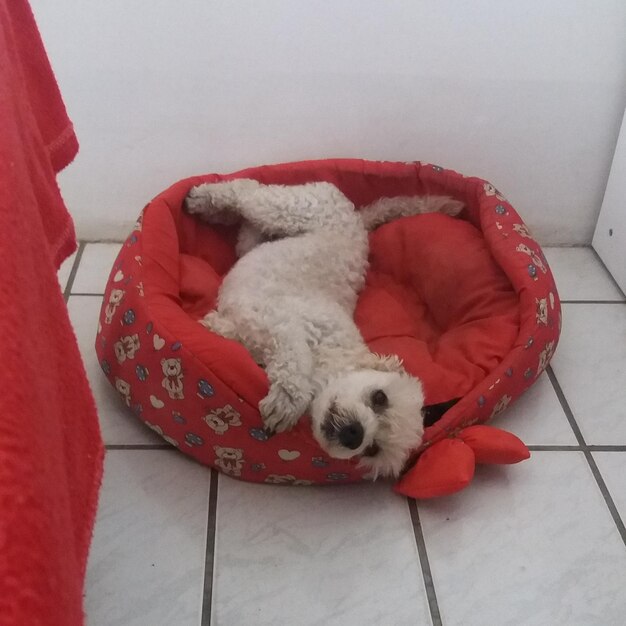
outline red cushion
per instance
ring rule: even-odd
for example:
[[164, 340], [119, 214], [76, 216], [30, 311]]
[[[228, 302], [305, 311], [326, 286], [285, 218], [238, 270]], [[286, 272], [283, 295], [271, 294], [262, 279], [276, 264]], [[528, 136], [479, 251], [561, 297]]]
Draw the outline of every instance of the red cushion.
[[437, 214], [428, 214], [396, 221], [377, 230], [371, 236], [371, 264], [366, 287], [360, 296], [355, 319], [371, 349], [384, 354], [395, 353], [402, 357], [408, 371], [422, 380], [427, 403], [432, 404], [463, 396], [483, 379], [508, 353], [519, 331], [519, 302], [509, 280], [495, 263], [479, 230], [468, 222]]
[[474, 475], [475, 467], [475, 460], [473, 450], [459, 439], [443, 439], [430, 447], [418, 458], [416, 464], [407, 471], [397, 483], [394, 488], [396, 492], [408, 497], [423, 499], [447, 495], [458, 492], [466, 487], [471, 481]]
[[483, 425], [473, 425], [459, 432], [459, 438], [473, 450], [477, 464], [513, 464], [530, 458], [530, 452], [520, 439], [510, 433], [494, 427]]

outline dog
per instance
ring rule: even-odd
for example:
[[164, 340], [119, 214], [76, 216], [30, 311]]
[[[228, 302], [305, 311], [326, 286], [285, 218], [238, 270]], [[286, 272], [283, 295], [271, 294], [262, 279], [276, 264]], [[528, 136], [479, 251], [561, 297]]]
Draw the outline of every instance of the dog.
[[420, 445], [423, 433], [423, 393], [420, 381], [406, 373], [398, 356], [383, 356], [370, 352], [353, 320], [358, 295], [363, 286], [368, 266], [368, 232], [394, 219], [435, 211], [455, 216], [463, 209], [463, 203], [446, 196], [425, 196], [382, 198], [359, 211], [337, 187], [324, 181], [298, 185], [264, 185], [246, 178], [223, 182], [202, 184], [191, 188], [185, 200], [186, 211], [210, 223], [241, 224], [236, 249], [239, 259], [225, 277], [219, 292], [216, 309], [200, 321], [210, 330], [244, 345], [258, 364], [265, 368], [270, 384], [268, 393], [260, 402], [259, 409], [266, 428], [271, 432], [288, 431], [305, 413], [311, 416], [314, 437], [329, 456], [345, 460], [357, 456], [370, 477], [398, 477], [411, 452]]

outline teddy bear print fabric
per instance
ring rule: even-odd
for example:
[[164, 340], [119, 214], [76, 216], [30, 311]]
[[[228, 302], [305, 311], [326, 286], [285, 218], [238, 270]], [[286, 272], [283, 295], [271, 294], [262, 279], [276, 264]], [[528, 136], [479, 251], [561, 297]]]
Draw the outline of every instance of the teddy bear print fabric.
[[[175, 212], [191, 183], [182, 181], [146, 206], [113, 266], [104, 296], [96, 340], [96, 350], [102, 370], [120, 397], [121, 404], [178, 450], [234, 478], [277, 485], [335, 484], [362, 480], [364, 473], [355, 462], [328, 458], [314, 441], [306, 418], [301, 421], [292, 432], [269, 437], [264, 429], [255, 401], [241, 393], [234, 378], [219, 377], [187, 346], [189, 335], [208, 331], [192, 320], [194, 327], [180, 337], [173, 322], [164, 324], [157, 307], [150, 306], [153, 290], [150, 267], [156, 262], [144, 248], [144, 238], [153, 236], [152, 225], [164, 214], [179, 216]], [[495, 186], [481, 179], [466, 177], [440, 167], [416, 162], [376, 164], [359, 161], [346, 176], [347, 184], [355, 184], [355, 194], [368, 198], [377, 176], [401, 180], [416, 180], [431, 192], [471, 198], [464, 217], [482, 230], [496, 259], [520, 295], [520, 334], [509, 355], [426, 432], [422, 450], [441, 438], [453, 437], [462, 427], [496, 419], [547, 368], [557, 344], [561, 321], [559, 298], [546, 259], [528, 229], [503, 194]], [[260, 170], [259, 176], [289, 178], [292, 165]], [[319, 172], [337, 172], [337, 181], [342, 182], [342, 169], [351, 165], [325, 160]], [[303, 182], [300, 170], [293, 166], [298, 183]]]

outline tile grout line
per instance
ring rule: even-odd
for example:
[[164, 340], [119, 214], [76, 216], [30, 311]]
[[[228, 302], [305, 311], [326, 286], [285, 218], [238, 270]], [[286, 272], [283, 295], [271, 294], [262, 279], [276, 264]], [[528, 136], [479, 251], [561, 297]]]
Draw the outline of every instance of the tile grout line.
[[81, 262], [83, 253], [86, 246], [85, 242], [79, 242], [75, 258], [63, 292], [63, 297], [65, 302], [67, 303], [71, 294], [71, 290], [77, 273], [80, 262]]
[[212, 618], [213, 588], [214, 584], [215, 549], [216, 537], [217, 511], [217, 499], [219, 484], [219, 474], [215, 469], [211, 468], [210, 487], [207, 520], [207, 529], [204, 574], [201, 619], [200, 626], [210, 626]]
[[530, 452], [539, 451], [582, 451], [582, 447], [578, 445], [526, 445]]
[[422, 528], [416, 501], [407, 497], [407, 502], [413, 527], [414, 534], [425, 588], [428, 602], [431, 619], [433, 626], [442, 626], [442, 622], [435, 589], [429, 562]]
[[561, 304], [589, 304], [612, 305], [626, 305], [626, 300], [560, 300]]
[[601, 474], [590, 449], [586, 443], [567, 400], [555, 374], [551, 366], [548, 366], [547, 371], [550, 380], [563, 410], [564, 411], [576, 438], [587, 461], [588, 465], [608, 508], [624, 544], [626, 544], [626, 528], [603, 478]]
[[572, 412], [568, 402], [565, 397], [562, 389], [555, 375], [551, 365], [549, 365], [546, 369], [547, 374], [567, 419], [581, 449], [583, 450], [587, 448], [587, 445]]
[[583, 446], [579, 445], [529, 445], [527, 446], [530, 451], [574, 451], [607, 452], [626, 452], [626, 445], [587, 445]]
[[626, 527], [623, 522], [611, 495], [592, 454], [590, 451], [584, 451], [585, 456], [598, 485], [616, 525], [624, 544], [626, 544]]

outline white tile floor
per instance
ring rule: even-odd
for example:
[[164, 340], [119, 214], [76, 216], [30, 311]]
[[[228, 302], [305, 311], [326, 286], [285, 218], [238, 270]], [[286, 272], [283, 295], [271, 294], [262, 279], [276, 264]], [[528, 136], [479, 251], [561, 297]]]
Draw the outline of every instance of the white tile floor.
[[550, 249], [546, 250], [564, 301], [564, 334], [551, 371], [498, 421], [533, 447], [532, 460], [515, 467], [480, 468], [470, 489], [451, 497], [414, 504], [394, 495], [385, 484], [328, 488], [276, 487], [244, 484], [216, 474], [161, 446], [161, 440], [127, 413], [97, 367], [92, 346], [102, 290], [119, 244], [88, 244], [78, 255], [79, 262], [65, 267], [59, 281], [71, 291], [68, 306], [100, 412], [107, 453], [103, 488], [87, 578], [86, 605], [89, 626], [200, 626], [401, 625], [622, 626], [626, 621], [626, 408], [626, 301], [590, 249]]

